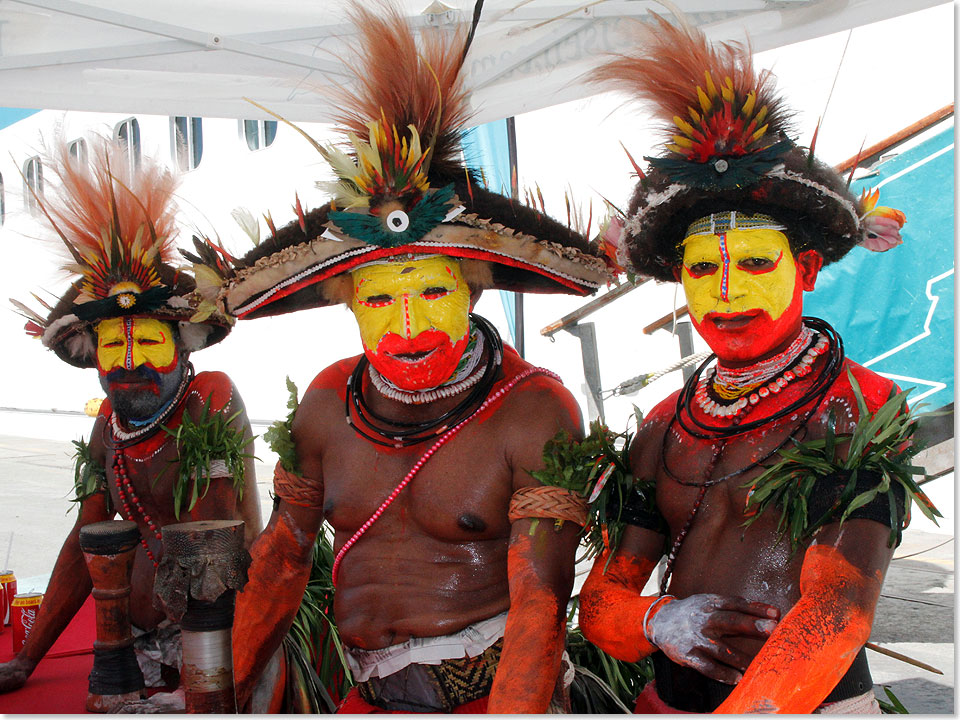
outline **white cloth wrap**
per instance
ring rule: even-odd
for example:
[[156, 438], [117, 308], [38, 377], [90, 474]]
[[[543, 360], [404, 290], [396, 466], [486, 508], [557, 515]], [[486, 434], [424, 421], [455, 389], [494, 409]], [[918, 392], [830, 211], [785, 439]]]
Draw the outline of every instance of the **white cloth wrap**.
[[872, 688], [861, 695], [835, 702], [821, 704], [818, 708], [814, 710], [814, 714], [844, 715], [849, 714], [863, 715], [866, 714], [881, 714], [881, 710]]
[[452, 635], [425, 637], [413, 637], [402, 643], [374, 650], [368, 650], [346, 647], [346, 660], [356, 682], [363, 682], [372, 677], [386, 677], [412, 664], [438, 665], [444, 660], [478, 656], [504, 636], [507, 614], [505, 612], [469, 626]]

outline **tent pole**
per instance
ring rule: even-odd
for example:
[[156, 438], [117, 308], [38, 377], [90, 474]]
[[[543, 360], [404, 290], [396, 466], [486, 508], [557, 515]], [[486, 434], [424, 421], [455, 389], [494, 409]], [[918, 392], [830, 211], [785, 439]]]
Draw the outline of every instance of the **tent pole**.
[[[519, 195], [517, 161], [517, 148], [515, 118], [511, 116], [506, 119], [507, 136], [510, 173], [510, 186], [511, 196], [514, 201], [518, 201]], [[525, 357], [523, 293], [514, 293], [514, 334], [515, 348], [522, 359]]]

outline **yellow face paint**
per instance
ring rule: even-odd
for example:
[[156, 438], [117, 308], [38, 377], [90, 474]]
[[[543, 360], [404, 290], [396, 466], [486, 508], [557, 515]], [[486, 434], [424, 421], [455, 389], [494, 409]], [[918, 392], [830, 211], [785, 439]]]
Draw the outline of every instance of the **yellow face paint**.
[[433, 256], [400, 263], [395, 262], [366, 266], [353, 271], [354, 292], [352, 309], [357, 319], [364, 346], [375, 352], [383, 336], [391, 333], [411, 341], [425, 330], [434, 329], [445, 333], [452, 342], [457, 342], [467, 333], [470, 295], [457, 261], [444, 256]]
[[172, 328], [168, 323], [152, 318], [137, 318], [126, 317], [103, 320], [96, 326], [98, 340], [97, 355], [98, 367], [102, 375], [116, 369], [132, 370], [143, 365], [147, 366], [159, 372], [168, 372], [176, 365], [177, 357]]
[[445, 256], [430, 256], [406, 261], [377, 264], [359, 268], [352, 272], [354, 291], [351, 306], [357, 320], [365, 351], [370, 362], [380, 373], [398, 387], [410, 390], [437, 387], [453, 374], [469, 340], [469, 318], [470, 292], [457, 261]]
[[776, 321], [793, 304], [797, 277], [796, 267], [787, 237], [780, 231], [769, 229], [744, 229], [713, 235], [694, 235], [685, 239], [682, 272], [682, 281], [690, 313], [697, 323], [702, 323], [707, 313], [736, 314], [759, 310], [765, 311], [771, 320]]

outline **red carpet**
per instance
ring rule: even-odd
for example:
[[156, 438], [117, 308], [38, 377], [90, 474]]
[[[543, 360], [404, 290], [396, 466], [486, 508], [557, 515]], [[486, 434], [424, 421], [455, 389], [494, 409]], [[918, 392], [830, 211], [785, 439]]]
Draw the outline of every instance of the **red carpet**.
[[[93, 663], [92, 646], [96, 638], [94, 601], [90, 596], [48, 654], [40, 663], [23, 688], [13, 692], [0, 695], [0, 713], [85, 713], [88, 678]], [[5, 662], [13, 658], [12, 645], [12, 627], [4, 627], [0, 639], [0, 662]]]

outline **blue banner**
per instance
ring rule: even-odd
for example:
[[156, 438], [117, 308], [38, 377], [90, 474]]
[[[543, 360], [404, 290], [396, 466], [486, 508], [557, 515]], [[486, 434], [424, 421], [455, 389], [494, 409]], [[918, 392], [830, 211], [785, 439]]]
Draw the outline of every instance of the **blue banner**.
[[883, 253], [875, 253], [858, 246], [841, 261], [822, 270], [815, 291], [805, 299], [804, 313], [825, 318], [840, 332], [849, 358], [891, 379], [904, 389], [912, 387], [911, 404], [922, 400], [929, 411], [952, 402], [954, 391], [954, 156], [953, 126], [878, 165], [879, 173], [853, 183], [851, 187], [858, 195], [862, 189], [880, 189], [879, 204], [904, 211], [907, 221], [901, 232], [903, 244]]
[[[509, 150], [507, 121], [504, 119], [484, 124], [470, 129], [463, 136], [462, 145], [467, 165], [481, 172], [485, 187], [490, 190], [509, 197], [511, 193], [511, 173], [509, 159]], [[501, 291], [500, 295], [511, 336], [511, 344], [517, 345], [515, 324], [516, 314], [515, 294], [511, 292]]]

